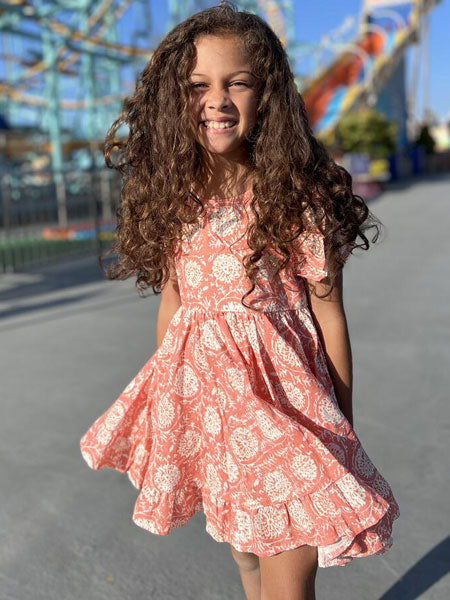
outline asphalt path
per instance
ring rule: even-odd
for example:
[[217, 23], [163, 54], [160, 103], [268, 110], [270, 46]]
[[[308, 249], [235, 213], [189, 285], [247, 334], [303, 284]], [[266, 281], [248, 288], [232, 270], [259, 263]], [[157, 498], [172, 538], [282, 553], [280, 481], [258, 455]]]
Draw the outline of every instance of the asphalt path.
[[[125, 475], [110, 469], [90, 470], [79, 452], [79, 439], [96, 417], [106, 410], [155, 350], [155, 323], [160, 298], [148, 289], [146, 299], [138, 296], [132, 279], [118, 283], [105, 280], [93, 258], [83, 258], [0, 276], [1, 453], [0, 468], [1, 493], [0, 600], [243, 600], [245, 596], [227, 543], [217, 543], [205, 530], [205, 516], [198, 512], [186, 525], [160, 537], [133, 524], [131, 516], [138, 492]], [[394, 546], [385, 554], [356, 560], [345, 566], [318, 570], [317, 600], [442, 600], [450, 598], [450, 486], [449, 482], [450, 430], [450, 276], [450, 176], [439, 175], [395, 185], [368, 206], [384, 224], [383, 237], [367, 251], [358, 250], [349, 259], [344, 272], [344, 298], [352, 345], [354, 372], [354, 427], [372, 461], [391, 485], [402, 512], [393, 529]]]

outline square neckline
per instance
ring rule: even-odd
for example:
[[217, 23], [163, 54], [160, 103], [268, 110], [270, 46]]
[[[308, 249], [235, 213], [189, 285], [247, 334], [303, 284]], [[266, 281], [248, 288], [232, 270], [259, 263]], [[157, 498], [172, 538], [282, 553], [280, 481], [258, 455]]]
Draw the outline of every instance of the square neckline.
[[202, 201], [206, 201], [210, 204], [221, 204], [232, 203], [239, 200], [245, 199], [252, 194], [253, 188], [251, 187], [247, 189], [247, 190], [240, 194], [226, 197], [227, 198], [208, 197], [204, 197], [198, 196]]

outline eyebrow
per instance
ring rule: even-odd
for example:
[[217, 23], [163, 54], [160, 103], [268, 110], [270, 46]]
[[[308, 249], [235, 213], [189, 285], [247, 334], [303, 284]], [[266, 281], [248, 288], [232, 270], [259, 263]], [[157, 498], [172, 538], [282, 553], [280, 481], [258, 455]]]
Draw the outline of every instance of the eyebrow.
[[[239, 73], [247, 73], [252, 76], [255, 76], [250, 71], [246, 70], [240, 70], [229, 74], [230, 77], [235, 75]], [[198, 73], [192, 73], [191, 76], [202, 76], [207, 77], [207, 75]]]

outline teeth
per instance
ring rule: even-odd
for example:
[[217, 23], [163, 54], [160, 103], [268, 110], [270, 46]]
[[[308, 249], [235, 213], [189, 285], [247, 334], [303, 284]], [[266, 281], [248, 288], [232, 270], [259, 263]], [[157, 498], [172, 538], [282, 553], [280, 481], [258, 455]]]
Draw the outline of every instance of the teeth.
[[204, 123], [207, 128], [219, 129], [223, 129], [228, 128], [234, 125], [236, 123], [233, 121], [223, 122], [209, 121], [205, 121]]

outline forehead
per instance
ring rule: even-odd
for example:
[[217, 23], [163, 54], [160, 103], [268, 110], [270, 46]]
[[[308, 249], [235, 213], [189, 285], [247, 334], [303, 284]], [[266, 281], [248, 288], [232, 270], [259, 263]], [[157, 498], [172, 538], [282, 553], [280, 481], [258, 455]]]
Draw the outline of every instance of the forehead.
[[204, 73], [208, 70], [212, 72], [219, 72], [222, 70], [245, 68], [249, 69], [250, 63], [242, 40], [236, 35], [230, 34], [226, 36], [205, 35], [201, 37], [194, 42], [197, 53], [194, 71]]

